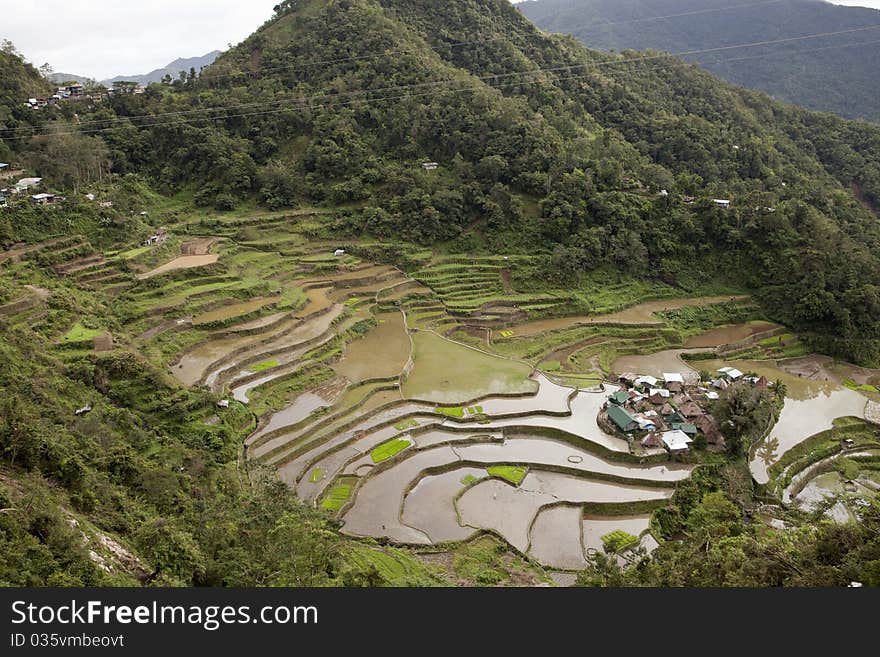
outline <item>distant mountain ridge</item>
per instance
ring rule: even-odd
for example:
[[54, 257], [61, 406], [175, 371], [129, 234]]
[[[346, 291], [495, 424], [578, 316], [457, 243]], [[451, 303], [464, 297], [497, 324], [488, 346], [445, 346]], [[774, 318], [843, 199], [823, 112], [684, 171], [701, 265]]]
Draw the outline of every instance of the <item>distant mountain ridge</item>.
[[[206, 66], [212, 64], [221, 53], [218, 49], [198, 57], [179, 58], [165, 66], [145, 74], [123, 75], [98, 81], [102, 84], [109, 86], [118, 81], [130, 81], [145, 85], [154, 82], [160, 82], [166, 75], [170, 75], [174, 80], [178, 78], [180, 71], [188, 71], [193, 67], [197, 71]], [[81, 83], [91, 78], [87, 76], [65, 73], [53, 73], [49, 78], [54, 82], [77, 81]]]
[[765, 2], [734, 0], [531, 0], [515, 6], [543, 30], [573, 35], [589, 47], [605, 50], [654, 49], [676, 53], [794, 37], [852, 30], [858, 31], [779, 44], [728, 50], [686, 58], [719, 76], [737, 84], [767, 92], [777, 98], [814, 110], [834, 112], [845, 117], [880, 121], [880, 65], [880, 10], [836, 5], [820, 0], [779, 0]]

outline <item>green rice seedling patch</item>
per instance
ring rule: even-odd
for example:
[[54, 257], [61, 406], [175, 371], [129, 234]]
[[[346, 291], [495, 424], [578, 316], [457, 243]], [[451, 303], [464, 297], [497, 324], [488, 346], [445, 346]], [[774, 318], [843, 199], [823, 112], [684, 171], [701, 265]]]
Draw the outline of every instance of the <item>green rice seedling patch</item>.
[[352, 565], [355, 572], [374, 573], [370, 577], [370, 586], [377, 585], [372, 579], [375, 574], [382, 580], [378, 585], [397, 587], [418, 587], [443, 585], [443, 581], [436, 568], [424, 563], [407, 551], [391, 547], [377, 548], [365, 546], [355, 546], [346, 556], [347, 561]]
[[465, 409], [460, 406], [458, 407], [439, 407], [435, 409], [438, 413], [449, 416], [454, 417], [463, 418], [465, 414]]
[[323, 470], [319, 468], [314, 468], [311, 472], [309, 478], [309, 483], [316, 483], [320, 481], [324, 478], [325, 474]]
[[330, 511], [339, 511], [346, 503], [350, 498], [356, 479], [350, 478], [348, 479], [341, 479], [331, 487], [324, 497], [321, 503], [321, 508]]
[[864, 392], [880, 392], [880, 388], [870, 384], [858, 384], [853, 380], [848, 378], [843, 380], [843, 385], [848, 388], [855, 391]]
[[62, 342], [67, 343], [75, 343], [88, 341], [103, 333], [103, 331], [99, 329], [92, 329], [84, 327], [81, 322], [77, 322], [62, 338]]
[[278, 367], [279, 363], [276, 359], [273, 359], [265, 361], [252, 365], [248, 366], [248, 370], [255, 373]]
[[154, 247], [150, 246], [142, 246], [117, 254], [116, 258], [117, 257], [124, 260], [128, 260], [136, 258], [141, 255], [149, 251]]
[[410, 428], [419, 426], [418, 420], [410, 419], [403, 420], [395, 424], [394, 428], [399, 431], [404, 431]]
[[378, 464], [391, 458], [405, 449], [411, 446], [411, 442], [407, 440], [399, 438], [395, 438], [384, 443], [376, 447], [370, 452], [373, 462]]
[[503, 479], [517, 486], [523, 481], [528, 471], [528, 466], [516, 466], [496, 465], [487, 468], [487, 473], [491, 476]]
[[466, 486], [471, 485], [481, 480], [479, 478], [471, 474], [468, 474], [461, 478], [461, 483]]
[[601, 536], [605, 551], [611, 553], [616, 553], [638, 542], [638, 537], [632, 535], [622, 530], [615, 530], [605, 535]]

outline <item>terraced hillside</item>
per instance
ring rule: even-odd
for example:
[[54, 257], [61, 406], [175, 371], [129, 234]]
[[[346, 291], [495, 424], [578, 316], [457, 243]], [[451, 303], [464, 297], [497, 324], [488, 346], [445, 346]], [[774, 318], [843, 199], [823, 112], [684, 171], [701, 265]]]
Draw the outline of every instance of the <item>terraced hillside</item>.
[[[96, 349], [135, 350], [162, 366], [180, 387], [200, 388], [217, 400], [215, 413], [201, 419], [211, 425], [227, 414], [251, 415], [254, 425], [243, 445], [243, 460], [272, 466], [300, 499], [338, 518], [342, 532], [356, 538], [385, 540], [421, 550], [424, 556], [477, 546], [481, 536], [494, 535], [535, 569], [582, 570], [597, 551], [616, 551], [623, 561], [639, 546], [651, 551], [659, 540], [652, 513], [670, 504], [677, 486], [688, 479], [703, 459], [698, 453], [688, 462], [672, 462], [664, 449], [642, 447], [602, 428], [596, 420], [622, 370], [651, 374], [674, 370], [695, 378], [705, 362], [713, 367], [745, 357], [774, 358], [803, 353], [797, 337], [762, 319], [758, 306], [744, 296], [680, 297], [662, 285], [627, 287], [623, 281], [539, 294], [514, 291], [517, 271], [530, 265], [528, 257], [454, 257], [407, 246], [400, 267], [369, 259], [385, 247], [368, 241], [339, 244], [316, 236], [327, 220], [315, 213], [229, 221], [207, 233], [200, 224], [178, 224], [162, 244], [102, 254], [78, 237], [7, 252], [8, 268], [44, 266], [46, 284], [6, 291], [0, 314], [15, 322], [38, 322], [52, 300], [51, 281], [63, 281], [106, 300], [114, 310], [112, 318], [87, 313], [56, 329], [57, 344], [71, 361]], [[779, 481], [792, 479], [795, 451], [781, 456], [771, 470]], [[869, 439], [847, 458], [868, 472], [874, 456]], [[857, 405], [862, 393], [848, 390], [848, 402]]]

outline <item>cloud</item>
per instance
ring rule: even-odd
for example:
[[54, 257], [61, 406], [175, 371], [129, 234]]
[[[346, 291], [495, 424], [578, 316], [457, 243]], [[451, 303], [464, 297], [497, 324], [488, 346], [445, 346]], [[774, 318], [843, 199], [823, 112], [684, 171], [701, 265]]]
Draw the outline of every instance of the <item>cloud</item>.
[[163, 66], [178, 57], [197, 56], [216, 49], [226, 50], [228, 43], [239, 43], [271, 16], [276, 0], [151, 0], [141, 3], [118, 0], [41, 0], [34, 2], [17, 2], [0, 0], [0, 16], [3, 16], [0, 37], [12, 40], [29, 61], [38, 66], [47, 61], [55, 70], [102, 79], [118, 75], [143, 73]]

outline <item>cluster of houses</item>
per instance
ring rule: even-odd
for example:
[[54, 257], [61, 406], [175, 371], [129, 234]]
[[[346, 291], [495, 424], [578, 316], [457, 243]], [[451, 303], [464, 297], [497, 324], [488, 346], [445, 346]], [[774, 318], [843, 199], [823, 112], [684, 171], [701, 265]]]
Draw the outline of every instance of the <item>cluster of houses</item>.
[[709, 401], [720, 398], [718, 393], [738, 381], [745, 381], [760, 387], [770, 387], [767, 377], [748, 376], [734, 367], [723, 367], [718, 370], [714, 379], [707, 383], [687, 382], [681, 373], [664, 373], [660, 379], [652, 376], [624, 373], [619, 378], [621, 389], [610, 395], [600, 411], [600, 422], [604, 421], [612, 428], [635, 440], [634, 434], [639, 433], [642, 448], [664, 448], [672, 454], [686, 453], [697, 436], [703, 436], [711, 449], [725, 448], [725, 439], [716, 418], [705, 409]]
[[[52, 193], [36, 191], [43, 185], [43, 178], [37, 177], [26, 177], [19, 179], [12, 187], [0, 188], [0, 208], [6, 207], [13, 197], [18, 197], [23, 194], [28, 194], [30, 202], [36, 206], [48, 206], [67, 201], [66, 197]], [[111, 201], [98, 202], [98, 206], [102, 208], [109, 208], [114, 205]], [[89, 192], [84, 198], [95, 203], [97, 197]], [[0, 163], [0, 171], [9, 166], [4, 163]]]
[[[112, 95], [120, 90], [113, 88], [107, 89], [100, 87], [92, 92], [88, 92], [82, 84], [76, 83], [73, 83], [57, 87], [56, 92], [52, 96], [28, 98], [25, 104], [28, 107], [36, 110], [57, 105], [61, 102], [83, 100], [99, 101], [106, 95]], [[143, 85], [136, 85], [131, 88], [131, 93], [138, 94], [145, 93], [146, 89]]]
[[717, 392], [709, 391], [699, 386], [686, 383], [683, 375], [679, 373], [664, 373], [661, 379], [652, 376], [624, 373], [619, 378], [622, 388], [609, 396], [600, 414], [604, 413], [612, 426], [629, 437], [638, 432], [642, 434], [640, 442], [643, 448], [656, 448], [663, 447], [673, 454], [686, 452], [699, 434], [705, 435], [706, 443], [720, 449], [724, 447], [725, 441], [715, 418], [703, 408], [703, 401], [719, 396]]
[[[33, 177], [22, 178], [11, 187], [0, 189], [0, 207], [6, 207], [11, 197], [30, 192], [39, 187], [42, 183], [43, 178]], [[35, 193], [30, 196], [31, 202], [35, 205], [48, 205], [64, 199], [53, 194], [45, 193]]]

